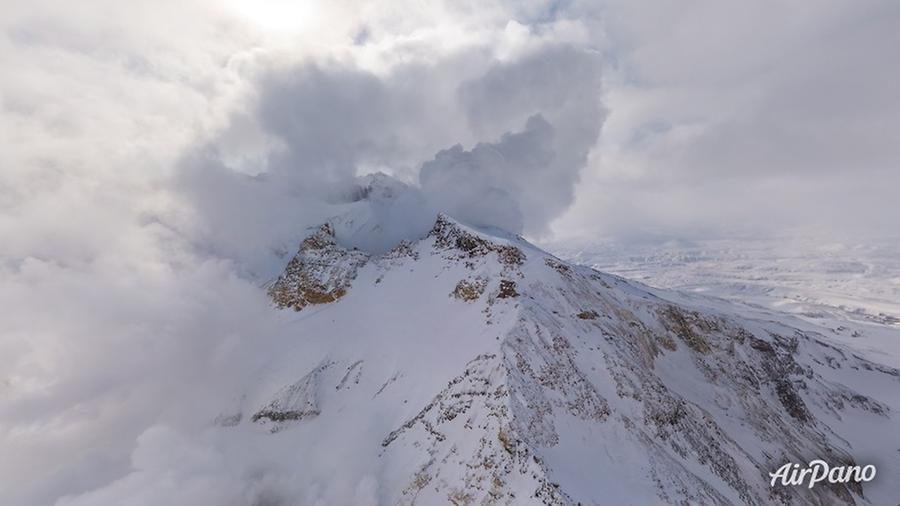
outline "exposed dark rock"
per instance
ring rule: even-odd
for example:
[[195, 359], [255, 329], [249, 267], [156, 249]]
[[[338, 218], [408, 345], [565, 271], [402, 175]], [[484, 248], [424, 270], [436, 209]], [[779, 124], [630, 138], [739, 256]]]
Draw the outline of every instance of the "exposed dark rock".
[[599, 315], [596, 311], [592, 310], [587, 310], [579, 313], [576, 316], [581, 319], [586, 320], [593, 320], [599, 317]]
[[662, 322], [667, 329], [672, 331], [690, 347], [700, 353], [709, 353], [710, 349], [708, 342], [699, 333], [694, 330], [694, 326], [709, 328], [711, 325], [696, 313], [685, 312], [675, 306], [669, 305], [661, 312]]
[[516, 290], [516, 282], [509, 280], [501, 280], [499, 290], [497, 297], [502, 299], [505, 298], [511, 298], [516, 297], [520, 294]]
[[451, 294], [455, 298], [465, 301], [473, 301], [478, 299], [483, 293], [487, 285], [487, 280], [483, 278], [477, 278], [473, 280], [461, 280], [456, 286]]
[[311, 304], [323, 304], [333, 302], [343, 297], [356, 275], [357, 269], [368, 260], [368, 255], [356, 250], [348, 250], [336, 244], [333, 228], [328, 224], [320, 226], [318, 231], [304, 239], [298, 252], [290, 261], [283, 272], [269, 289], [269, 294], [278, 308], [292, 308], [298, 311]]
[[284, 387], [275, 394], [270, 402], [260, 409], [252, 416], [251, 421], [256, 423], [269, 422], [274, 423], [271, 429], [273, 433], [284, 428], [284, 422], [297, 421], [318, 416], [321, 412], [318, 403], [321, 373], [332, 365], [327, 363], [319, 366], [295, 383]]
[[435, 238], [435, 244], [438, 248], [455, 250], [471, 258], [484, 256], [492, 252], [496, 253], [501, 264], [511, 267], [520, 266], [525, 262], [525, 254], [516, 246], [495, 243], [463, 229], [441, 213], [428, 236]]

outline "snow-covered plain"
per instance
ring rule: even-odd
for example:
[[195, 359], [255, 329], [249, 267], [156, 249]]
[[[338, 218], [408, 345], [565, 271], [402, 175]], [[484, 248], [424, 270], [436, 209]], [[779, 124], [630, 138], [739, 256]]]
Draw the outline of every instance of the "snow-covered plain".
[[754, 310], [791, 314], [806, 322], [829, 329], [833, 336], [869, 357], [896, 367], [900, 365], [900, 241], [835, 242], [796, 237], [772, 239], [731, 239], [634, 243], [608, 242], [547, 244], [546, 248], [567, 260], [657, 287], [728, 300], [738, 306]]

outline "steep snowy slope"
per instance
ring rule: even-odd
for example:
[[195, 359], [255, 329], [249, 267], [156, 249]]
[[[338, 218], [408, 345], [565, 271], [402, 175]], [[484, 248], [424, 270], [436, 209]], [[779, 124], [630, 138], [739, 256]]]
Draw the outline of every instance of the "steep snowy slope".
[[[296, 337], [293, 348], [282, 350], [217, 421], [224, 435], [239, 430], [258, 444], [273, 447], [272, 457], [300, 461], [297, 483], [310, 503], [354, 504], [373, 497], [381, 504], [729, 504], [887, 504], [898, 496], [900, 432], [895, 413], [900, 407], [900, 371], [861, 359], [822, 335], [774, 320], [756, 320], [673, 293], [644, 289], [617, 277], [563, 262], [514, 236], [467, 227], [442, 214], [426, 237], [375, 256], [338, 244], [333, 225], [325, 225], [306, 239], [281, 276], [268, 288], [276, 304], [285, 309], [285, 324]], [[834, 464], [876, 464], [881, 479], [865, 484], [820, 484], [816, 488], [770, 487], [768, 473], [789, 462], [805, 463], [817, 457]]]

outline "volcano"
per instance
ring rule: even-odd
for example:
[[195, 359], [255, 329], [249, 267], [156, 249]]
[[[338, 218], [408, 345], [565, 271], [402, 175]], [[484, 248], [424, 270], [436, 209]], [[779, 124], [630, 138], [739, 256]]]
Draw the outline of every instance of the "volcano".
[[[563, 261], [513, 234], [466, 225], [442, 213], [424, 238], [401, 242], [385, 253], [373, 254], [340, 243], [342, 222], [326, 223], [306, 237], [281, 274], [266, 287], [295, 340], [271, 360], [217, 421], [223, 433], [243, 431], [262, 444], [277, 445], [300, 469], [295, 478], [312, 504], [320, 497], [341, 497], [344, 504], [361, 502], [364, 494], [378, 504], [754, 504], [886, 504], [900, 496], [895, 479], [898, 461], [885, 461], [883, 448], [900, 449], [894, 411], [900, 406], [900, 371], [866, 360], [823, 334], [787, 316], [748, 313], [721, 301], [659, 290]], [[787, 463], [804, 463], [819, 458], [834, 466], [878, 465], [879, 477], [869, 483], [819, 483], [816, 487], [770, 485], [770, 473]]]

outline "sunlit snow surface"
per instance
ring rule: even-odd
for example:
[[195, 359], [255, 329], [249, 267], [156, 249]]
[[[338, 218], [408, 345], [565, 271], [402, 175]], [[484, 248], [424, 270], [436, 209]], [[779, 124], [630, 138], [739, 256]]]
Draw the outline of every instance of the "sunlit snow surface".
[[900, 364], [900, 241], [885, 241], [881, 243], [840, 243], [793, 238], [763, 240], [733, 239], [627, 244], [604, 242], [588, 244], [551, 244], [546, 247], [564, 259], [654, 286], [726, 299], [755, 311], [775, 311], [792, 314], [808, 322], [829, 328], [836, 337], [876, 360], [896, 366]]
[[[768, 504], [780, 497], [786, 504], [891, 503], [899, 494], [900, 450], [895, 413], [900, 412], [900, 371], [881, 364], [897, 362], [898, 330], [890, 318], [848, 312], [821, 298], [821, 316], [785, 316], [776, 296], [751, 282], [724, 278], [702, 293], [693, 293], [703, 278], [692, 272], [744, 273], [749, 280], [789, 278], [814, 264], [815, 254], [788, 262], [738, 257], [751, 249], [732, 246], [733, 254], [661, 254], [654, 262], [618, 259], [599, 266], [655, 284], [653, 272], [681, 279], [683, 291], [647, 288], [619, 277], [568, 264], [513, 235], [467, 226], [441, 215], [427, 236], [372, 256], [340, 242], [347, 226], [368, 226], [369, 220], [336, 220], [309, 234], [270, 290], [277, 304], [296, 309], [272, 310], [273, 335], [261, 335], [258, 367], [209, 410], [202, 401], [190, 415], [205, 427], [198, 433], [156, 424], [140, 435], [128, 475], [58, 503], [62, 506], [165, 504], [674, 504]], [[770, 488], [767, 474], [787, 462], [806, 462], [812, 458], [877, 465], [879, 478], [862, 488]], [[831, 278], [852, 279], [852, 268], [812, 276], [821, 287]], [[728, 295], [728, 284], [747, 285], [746, 296], [730, 295], [738, 304], [712, 295]], [[818, 285], [797, 279], [776, 289], [797, 290]], [[583, 264], [590, 256], [571, 254]]]

